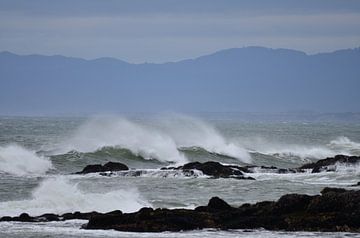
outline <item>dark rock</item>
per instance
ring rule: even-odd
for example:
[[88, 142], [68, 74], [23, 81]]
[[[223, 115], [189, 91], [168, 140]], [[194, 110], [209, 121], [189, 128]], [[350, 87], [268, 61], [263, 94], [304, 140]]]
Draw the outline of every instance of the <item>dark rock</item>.
[[324, 171], [328, 171], [327, 172], [336, 170], [335, 169], [335, 165], [340, 163], [341, 164], [348, 164], [346, 165], [360, 163], [360, 156], [351, 156], [341, 155], [337, 155], [334, 157], [328, 158], [320, 160], [314, 163], [305, 164], [298, 169], [302, 170], [307, 169], [312, 169], [312, 173], [316, 173]]
[[12, 221], [12, 217], [8, 216], [3, 216], [5, 217], [0, 218], [0, 222], [11, 221]]
[[223, 200], [218, 197], [214, 197], [210, 199], [208, 204], [207, 207], [214, 210], [229, 210], [233, 209], [230, 205]]
[[340, 188], [333, 188], [327, 187], [323, 189], [320, 193], [324, 195], [324, 194], [329, 193], [342, 193], [347, 191], [346, 189]]
[[116, 162], [109, 162], [105, 164], [104, 164], [103, 168], [107, 171], [114, 171], [129, 170], [129, 168], [124, 164]]
[[321, 191], [321, 195], [312, 196], [297, 194], [288, 194], [283, 196], [277, 201], [265, 201], [252, 204], [244, 204], [238, 208], [232, 207], [224, 201], [217, 197], [211, 198], [207, 206], [198, 207], [193, 210], [185, 209], [162, 209], [142, 208], [137, 212], [124, 214], [118, 210], [103, 214], [95, 212], [84, 213], [78, 212], [64, 214], [61, 216], [54, 214], [46, 214], [36, 217], [32, 217], [25, 213], [22, 214], [18, 217], [1, 217], [0, 221], [42, 222], [75, 219], [85, 219], [90, 221], [82, 228], [89, 229], [112, 229], [122, 231], [145, 232], [178, 231], [208, 228], [223, 229], [253, 229], [264, 228], [270, 230], [307, 231], [321, 231], [336, 232], [340, 231], [353, 232], [360, 232], [360, 191], [356, 190], [348, 190], [336, 188], [326, 188]]
[[56, 221], [60, 221], [60, 219], [59, 215], [48, 213], [49, 214], [44, 214], [35, 218], [36, 221], [43, 222]]
[[213, 178], [226, 178], [247, 179], [253, 180], [255, 179], [244, 175], [242, 171], [240, 166], [230, 165], [223, 165], [218, 162], [210, 161], [208, 162], [202, 163], [198, 162], [194, 162], [188, 163], [182, 166], [177, 167], [173, 167], [161, 168], [161, 170], [181, 170], [186, 173], [188, 174], [193, 170], [197, 170], [201, 171], [204, 175], [210, 176]]
[[30, 222], [33, 221], [33, 218], [29, 216], [30, 215], [26, 213], [22, 213], [18, 218], [18, 221], [26, 222]]
[[301, 211], [304, 207], [307, 207], [312, 198], [312, 197], [308, 195], [296, 194], [288, 194], [281, 197], [276, 204], [274, 208], [275, 213], [282, 214], [284, 214]]
[[360, 182], [357, 183], [352, 185], [349, 186], [353, 187], [360, 186]]
[[77, 174], [81, 174], [94, 173], [110, 171], [118, 171], [129, 170], [129, 168], [124, 164], [116, 162], [109, 162], [104, 165], [98, 164], [88, 165], [80, 172], [75, 173]]
[[322, 195], [308, 196], [310, 195], [291, 194], [285, 195], [275, 202], [269, 201], [261, 202], [254, 204], [245, 204], [238, 208], [232, 207], [218, 197], [211, 198], [207, 206], [198, 207], [194, 210], [180, 209], [158, 209], [144, 208], [135, 213], [121, 214], [103, 214], [92, 216], [87, 225], [84, 226], [85, 229], [113, 229], [123, 231], [150, 232], [174, 231], [200, 229], [205, 228], [228, 229], [252, 229], [263, 228], [271, 230], [306, 231], [343, 231], [360, 232], [360, 191], [327, 188], [322, 191]]

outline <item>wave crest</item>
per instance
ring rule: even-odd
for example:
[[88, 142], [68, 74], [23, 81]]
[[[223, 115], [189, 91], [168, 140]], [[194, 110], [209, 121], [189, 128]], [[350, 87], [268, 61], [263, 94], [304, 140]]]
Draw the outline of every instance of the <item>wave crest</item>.
[[162, 162], [184, 163], [188, 161], [177, 149], [177, 147], [171, 137], [153, 128], [133, 122], [123, 118], [107, 117], [108, 118], [98, 117], [90, 120], [80, 127], [71, 139], [62, 145], [62, 152], [64, 153], [72, 150], [86, 153], [98, 151], [100, 149], [106, 147], [115, 147], [127, 149], [137, 156], [141, 156], [145, 159], [156, 159]]
[[38, 175], [45, 174], [48, 170], [52, 168], [52, 164], [51, 161], [43, 157], [39, 156], [33, 151], [28, 150], [16, 144], [12, 144], [6, 146], [0, 147], [0, 171], [14, 175], [18, 176], [31, 175]]
[[8, 215], [13, 216], [18, 215], [24, 212], [34, 216], [46, 213], [51, 213], [62, 214], [62, 213], [78, 211], [85, 212], [95, 211], [102, 212], [107, 212], [118, 209], [122, 210], [124, 212], [133, 212], [145, 206], [150, 206], [147, 202], [140, 198], [139, 193], [134, 189], [113, 191], [106, 193], [85, 193], [80, 190], [77, 185], [72, 184], [64, 177], [58, 177], [45, 180], [32, 192], [32, 199], [20, 201], [9, 201], [0, 203], [0, 210], [1, 216]]
[[182, 153], [181, 148], [188, 147], [199, 147], [211, 153], [235, 158], [243, 162], [250, 162], [251, 158], [249, 154], [246, 150], [234, 143], [226, 139], [213, 127], [207, 123], [201, 120], [179, 115], [175, 117], [164, 117], [153, 122], [149, 122], [131, 121], [127, 119], [116, 117], [99, 117], [89, 120], [80, 127], [69, 140], [60, 145], [61, 150], [56, 151], [63, 154], [72, 151], [76, 151], [84, 153], [99, 153], [105, 148], [112, 148], [128, 150], [136, 157], [141, 157], [148, 160], [155, 159], [161, 162], [170, 162], [180, 164], [188, 162], [186, 156]]

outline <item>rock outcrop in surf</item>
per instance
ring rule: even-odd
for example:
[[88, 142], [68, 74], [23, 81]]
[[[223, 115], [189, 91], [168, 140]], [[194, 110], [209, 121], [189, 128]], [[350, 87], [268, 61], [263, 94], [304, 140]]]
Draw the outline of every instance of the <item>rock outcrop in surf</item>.
[[333, 171], [337, 168], [333, 167], [337, 164], [353, 165], [360, 164], [360, 156], [356, 156], [338, 155], [334, 156], [336, 157], [325, 158], [327, 159], [318, 160], [317, 162], [313, 163], [306, 164], [300, 167], [299, 169], [311, 169], [312, 173], [325, 172]]
[[82, 171], [75, 173], [78, 174], [97, 173], [97, 172], [118, 171], [120, 171], [129, 170], [128, 166], [122, 163], [114, 162], [109, 162], [105, 164], [104, 165], [98, 164], [87, 165]]
[[[348, 166], [360, 164], [360, 156], [355, 156], [337, 155], [334, 157], [326, 158], [313, 163], [306, 164], [297, 168], [280, 168], [273, 166], [265, 166], [249, 165], [245, 166], [231, 165], [225, 165], [215, 161], [210, 161], [202, 163], [200, 162], [192, 162], [176, 167], [164, 167], [159, 170], [163, 172], [171, 172], [178, 171], [186, 177], [197, 177], [200, 175], [195, 171], [199, 171], [204, 175], [217, 179], [218, 178], [224, 178], [245, 179], [254, 180], [254, 178], [246, 175], [249, 174], [261, 172], [282, 174], [295, 173], [303, 173], [309, 170], [313, 173], [336, 171], [337, 165], [343, 165]], [[131, 170], [124, 164], [116, 162], [109, 162], [104, 165], [96, 164], [86, 166], [81, 172], [77, 172], [77, 174], [98, 173], [105, 176], [110, 176], [116, 174], [111, 172], [126, 171], [126, 176], [140, 176], [144, 174], [148, 174], [148, 171], [139, 169]], [[163, 177], [168, 177], [167, 174], [163, 174]]]
[[268, 230], [307, 231], [340, 232], [338, 231], [355, 232], [360, 232], [360, 190], [347, 190], [339, 188], [324, 188], [319, 195], [289, 194], [282, 196], [278, 201], [265, 201], [252, 204], [244, 204], [239, 207], [233, 207], [218, 197], [211, 198], [206, 206], [200, 206], [193, 209], [167, 209], [161, 208], [155, 209], [145, 207], [134, 213], [123, 213], [118, 210], [107, 213], [98, 213], [96, 212], [84, 213], [77, 212], [60, 215], [52, 214], [45, 214], [36, 217], [32, 217], [25, 213], [17, 217], [1, 217], [0, 221], [36, 222], [59, 221], [74, 219], [84, 219], [89, 221], [82, 227], [85, 229], [112, 229], [120, 231], [141, 232], [152, 232], [175, 231], [189, 230], [211, 228], [226, 230], [231, 229], [253, 229], [264, 228]]
[[326, 231], [330, 232], [343, 231], [360, 232], [360, 191], [340, 189], [338, 188], [326, 188], [321, 191], [321, 195], [312, 196], [300, 194], [289, 194], [282, 196], [277, 202], [269, 201], [259, 202], [255, 204], [244, 204], [238, 208], [232, 207], [218, 197], [211, 198], [207, 206], [198, 207], [193, 210], [183, 209], [160, 209], [144, 208], [135, 213], [123, 214], [105, 214], [95, 215], [91, 217], [87, 225], [84, 226], [85, 229], [112, 229], [121, 231], [148, 232], [176, 231], [209, 228], [226, 229], [249, 229], [264, 228], [270, 230], [305, 231]]
[[242, 167], [234, 165], [223, 165], [218, 162], [210, 161], [204, 163], [196, 162], [188, 163], [178, 167], [165, 167], [160, 169], [163, 170], [180, 170], [186, 172], [193, 170], [197, 170], [201, 171], [204, 175], [211, 176], [211, 178], [228, 178], [245, 179], [249, 179], [254, 180], [254, 178], [246, 176], [244, 174], [242, 171]]

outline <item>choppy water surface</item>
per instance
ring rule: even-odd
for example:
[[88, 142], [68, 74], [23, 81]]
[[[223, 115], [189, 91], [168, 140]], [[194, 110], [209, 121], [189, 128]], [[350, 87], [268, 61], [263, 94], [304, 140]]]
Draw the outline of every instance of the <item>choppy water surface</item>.
[[[84, 118], [34, 118], [0, 117], [0, 216], [9, 215], [18, 215], [23, 212], [28, 212], [31, 216], [50, 212], [59, 213], [78, 211], [94, 211], [105, 212], [117, 209], [127, 212], [135, 211], [144, 206], [173, 208], [178, 207], [192, 208], [207, 203], [212, 196], [219, 196], [234, 206], [265, 200], [275, 200], [287, 193], [318, 194], [320, 190], [327, 186], [346, 187], [360, 181], [360, 167], [338, 167], [336, 172], [313, 174], [275, 174], [262, 171], [250, 175], [257, 180], [215, 179], [208, 179], [204, 176], [193, 178], [174, 173], [166, 173], [158, 168], [173, 164], [177, 165], [192, 161], [207, 161], [211, 160], [229, 164], [246, 164], [269, 165], [280, 167], [296, 167], [307, 162], [314, 161], [338, 154], [360, 155], [360, 122], [269, 121], [265, 120], [248, 121], [226, 118], [217, 119], [209, 118], [202, 119], [181, 115], [165, 115], [146, 117], [123, 117], [115, 116]], [[249, 231], [221, 231], [211, 230], [161, 234], [133, 233], [110, 231], [91, 231], [79, 229], [85, 221], [67, 221], [35, 224], [8, 222], [0, 223], [0, 237], [110, 237], [114, 236], [129, 237], [181, 237], [185, 236], [230, 237], [354, 237], [358, 234], [339, 233], [273, 232], [261, 230]], [[106, 177], [95, 174], [81, 176], [72, 174], [90, 163], [105, 163], [109, 161], [118, 161], [126, 164], [132, 169], [147, 170], [141, 177], [132, 177], [120, 173], [116, 176]]]

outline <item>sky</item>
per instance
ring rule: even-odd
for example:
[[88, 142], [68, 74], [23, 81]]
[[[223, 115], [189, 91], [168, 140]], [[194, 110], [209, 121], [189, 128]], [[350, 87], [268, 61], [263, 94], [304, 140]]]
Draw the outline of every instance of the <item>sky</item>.
[[242, 0], [102, 0], [63, 0], [59, 1], [45, 0], [0, 0], [0, 51], [9, 51], [19, 54], [36, 54], [53, 55], [57, 54], [92, 59], [102, 57], [113, 57], [134, 63], [152, 62], [157, 63], [187, 59], [215, 52], [222, 49], [251, 46], [262, 46], [274, 48], [286, 48], [300, 50], [310, 54], [333, 51], [339, 49], [360, 47], [360, 0], [354, 0]]

